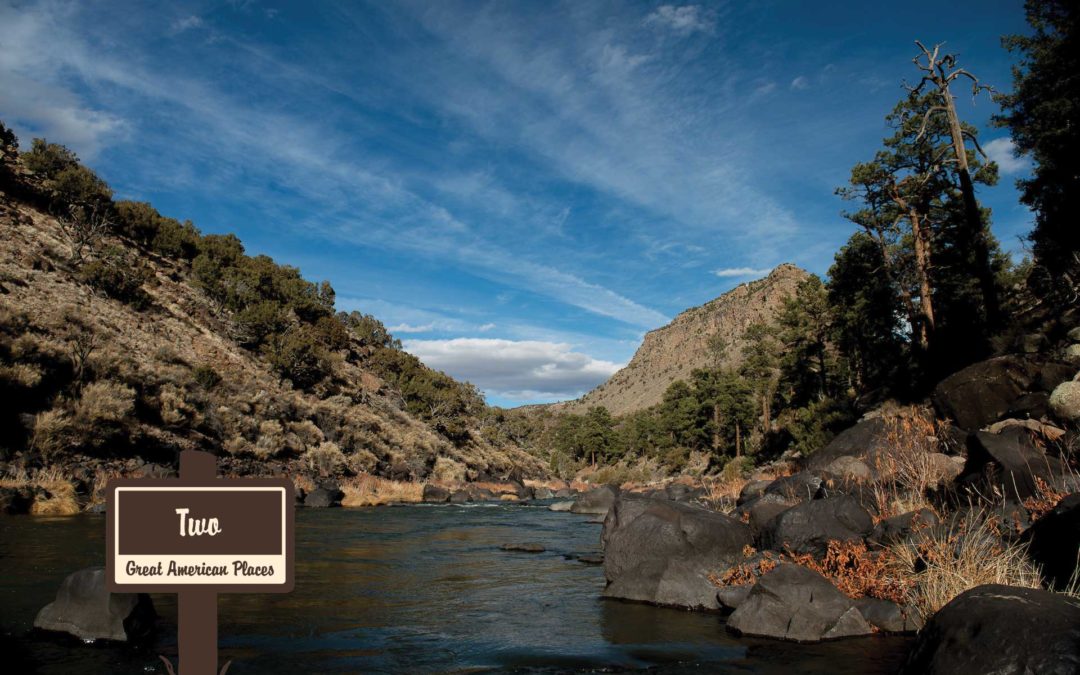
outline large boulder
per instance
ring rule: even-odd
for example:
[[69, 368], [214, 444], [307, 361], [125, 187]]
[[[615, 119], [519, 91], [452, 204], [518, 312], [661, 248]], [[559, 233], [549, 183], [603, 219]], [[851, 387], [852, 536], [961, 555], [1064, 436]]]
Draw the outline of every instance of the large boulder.
[[970, 432], [995, 422], [1009, 412], [1025, 394], [1035, 391], [1050, 391], [1067, 377], [1068, 370], [1061, 368], [1061, 364], [1041, 364], [1016, 356], [1002, 356], [973, 364], [944, 379], [934, 388], [933, 401], [938, 413], [943, 417], [951, 419], [960, 427]]
[[708, 579], [710, 574], [729, 567], [741, 560], [743, 549], [752, 543], [750, 529], [744, 524], [723, 514], [668, 500], [641, 498], [619, 498], [614, 504], [605, 519], [601, 538], [604, 549], [604, 569], [608, 585], [603, 594], [607, 597], [689, 608], [718, 609], [716, 586]]
[[836, 435], [827, 445], [812, 454], [807, 460], [807, 467], [812, 470], [823, 470], [841, 457], [853, 457], [872, 465], [873, 456], [886, 439], [886, 423], [884, 418], [876, 417], [861, 421]]
[[69, 575], [62, 583], [53, 602], [41, 609], [34, 620], [34, 626], [43, 630], [69, 633], [83, 640], [93, 640], [136, 641], [146, 637], [153, 629], [156, 614], [149, 596], [145, 594], [121, 593], [110, 593], [106, 588], [105, 568], [87, 568]]
[[422, 501], [426, 503], [444, 503], [450, 500], [451, 492], [447, 489], [443, 487], [431, 484], [425, 484], [422, 493]]
[[869, 543], [880, 546], [887, 546], [891, 544], [909, 539], [918, 532], [937, 526], [941, 521], [931, 509], [923, 508], [918, 510], [909, 512], [881, 520], [876, 524], [872, 533], [867, 539]]
[[34, 500], [34, 493], [28, 488], [24, 487], [20, 488], [14, 487], [0, 487], [0, 513], [7, 514], [25, 514], [29, 512]]
[[854, 604], [870, 625], [883, 632], [890, 633], [914, 633], [922, 627], [922, 621], [914, 610], [904, 608], [889, 600], [870, 597], [863, 597], [853, 600]]
[[1077, 568], [1080, 563], [1080, 493], [1076, 493], [1063, 498], [1054, 509], [1033, 524], [1024, 534], [1022, 540], [1028, 544], [1028, 552], [1033, 561], [1041, 566], [1045, 582], [1060, 590], [1066, 587], [1077, 572]]
[[819, 497], [823, 481], [821, 477], [815, 473], [808, 471], [803, 471], [791, 475], [778, 478], [771, 482], [764, 490], [764, 495], [775, 494], [793, 501], [805, 501]]
[[871, 515], [853, 498], [847, 495], [807, 502], [786, 510], [773, 519], [763, 530], [760, 537], [762, 546], [782, 552], [787, 550], [799, 554], [825, 555], [829, 541], [860, 541], [872, 533], [874, 525]]
[[821, 575], [805, 567], [788, 563], [782, 563], [761, 577], [728, 619], [727, 625], [730, 630], [743, 635], [765, 637], [802, 642], [810, 642], [870, 634], [872, 629], [853, 602]]
[[320, 508], [341, 507], [341, 500], [345, 497], [344, 492], [334, 485], [327, 485], [327, 486], [316, 488], [306, 495], [304, 501], [304, 506], [314, 508]]
[[579, 496], [570, 511], [579, 514], [606, 515], [619, 495], [619, 487], [610, 485], [604, 485], [593, 489]]
[[1057, 386], [1053, 391], [1049, 400], [1051, 411], [1059, 421], [1075, 423], [1080, 422], [1080, 381], [1068, 381]]
[[1040, 479], [1051, 485], [1058, 483], [1068, 472], [1068, 466], [1058, 458], [1048, 456], [1034, 444], [1028, 431], [1021, 427], [1008, 427], [998, 434], [981, 431], [975, 432], [969, 439], [967, 461], [960, 479], [964, 484], [974, 485], [981, 490], [1000, 490], [1009, 498], [1020, 502], [1040, 492], [1037, 482]]
[[902, 671], [906, 675], [952, 675], [958, 673], [982, 673], [998, 675], [1066, 675], [1080, 672], [1080, 601], [1042, 590], [985, 584], [960, 594], [934, 615], [920, 632]]

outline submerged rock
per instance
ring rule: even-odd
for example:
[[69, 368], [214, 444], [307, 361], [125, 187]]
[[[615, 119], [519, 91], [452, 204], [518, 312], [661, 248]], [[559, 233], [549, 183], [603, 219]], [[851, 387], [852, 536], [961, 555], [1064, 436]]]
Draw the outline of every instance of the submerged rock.
[[604, 592], [605, 597], [700, 609], [719, 609], [716, 586], [709, 580], [709, 574], [741, 560], [743, 548], [752, 542], [749, 526], [722, 514], [673, 501], [644, 498], [621, 498], [615, 502], [605, 521], [601, 537], [604, 548], [604, 569], [608, 584]]
[[105, 568], [87, 568], [69, 575], [62, 583], [54, 601], [40, 610], [34, 621], [34, 626], [43, 630], [67, 633], [84, 640], [95, 640], [134, 641], [145, 637], [152, 631], [156, 614], [149, 596], [145, 594], [111, 593], [106, 589]]
[[574, 501], [562, 501], [560, 502], [556, 502], [549, 505], [548, 509], [552, 511], [561, 512], [570, 512], [574, 505]]
[[542, 553], [546, 551], [546, 549], [543, 545], [536, 543], [509, 543], [501, 546], [501, 549], [505, 551], [509, 551], [533, 553]]
[[983, 585], [960, 594], [934, 615], [920, 632], [902, 671], [906, 675], [951, 675], [957, 673], [991, 673], [1003, 675], [1066, 675], [1080, 672], [1080, 602], [1061, 595], [1042, 590], [995, 585]]
[[870, 634], [871, 627], [854, 603], [821, 575], [805, 567], [788, 563], [782, 563], [761, 577], [728, 619], [727, 627], [738, 634], [804, 642], [810, 642]]

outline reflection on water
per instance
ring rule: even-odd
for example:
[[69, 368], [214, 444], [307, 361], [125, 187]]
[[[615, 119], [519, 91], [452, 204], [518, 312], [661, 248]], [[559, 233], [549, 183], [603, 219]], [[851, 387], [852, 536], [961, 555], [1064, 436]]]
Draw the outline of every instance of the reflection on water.
[[[573, 514], [550, 512], [542, 505], [491, 504], [298, 511], [296, 589], [292, 594], [222, 595], [218, 603], [221, 659], [234, 659], [230, 673], [482, 672], [487, 671], [540, 672], [655, 669], [666, 673], [699, 670], [740, 673], [882, 673], [895, 671], [906, 642], [898, 638], [873, 638], [806, 647], [732, 638], [717, 615], [601, 600], [603, 569], [573, 561], [568, 556], [599, 552], [599, 526]], [[149, 647], [83, 645], [29, 633], [36, 610], [51, 600], [62, 578], [79, 567], [104, 564], [104, 519], [90, 515], [59, 519], [0, 517], [0, 644], [6, 664], [28, 661], [18, 672], [63, 673], [164, 672], [156, 654], [176, 655], [175, 596], [153, 596], [161, 618], [157, 641]], [[500, 551], [502, 543], [540, 542], [547, 552], [534, 554]]]

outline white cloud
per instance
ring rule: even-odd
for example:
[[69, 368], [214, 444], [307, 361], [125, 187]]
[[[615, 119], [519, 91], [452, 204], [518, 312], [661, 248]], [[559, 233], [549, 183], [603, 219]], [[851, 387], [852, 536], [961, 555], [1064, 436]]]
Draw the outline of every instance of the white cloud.
[[771, 268], [761, 268], [759, 269], [747, 267], [738, 267], [736, 268], [723, 268], [714, 270], [712, 273], [719, 277], [724, 278], [759, 276], [766, 276], [771, 272]]
[[997, 164], [1001, 174], [1006, 175], [1021, 173], [1029, 168], [1030, 164], [1028, 159], [1024, 157], [1016, 157], [1015, 152], [1015, 145], [1011, 138], [1007, 137], [994, 139], [983, 145], [984, 150], [989, 158]]
[[646, 17], [644, 24], [664, 27], [678, 33], [687, 34], [700, 31], [707, 32], [713, 29], [713, 20], [706, 11], [696, 5], [679, 6], [669, 5], [662, 5]]
[[605, 381], [620, 368], [620, 364], [595, 358], [573, 350], [571, 344], [530, 340], [517, 341], [501, 339], [456, 338], [447, 340], [408, 340], [404, 342], [405, 349], [419, 358], [428, 366], [445, 372], [456, 378], [474, 383], [486, 393], [518, 400], [554, 399], [568, 399], [576, 397]]
[[800, 75], [793, 79], [790, 85], [791, 89], [796, 90], [806, 90], [809, 86], [809, 80], [804, 76]]
[[181, 33], [190, 29], [201, 27], [204, 24], [202, 20], [199, 16], [191, 15], [186, 17], [175, 20], [171, 25], [172, 32], [177, 33]]

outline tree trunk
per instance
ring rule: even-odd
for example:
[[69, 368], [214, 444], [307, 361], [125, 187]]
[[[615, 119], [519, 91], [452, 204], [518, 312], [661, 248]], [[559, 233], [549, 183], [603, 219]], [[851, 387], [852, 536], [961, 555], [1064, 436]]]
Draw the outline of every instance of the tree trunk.
[[735, 442], [736, 458], [741, 457], [741, 431], [740, 424], [737, 420], [735, 423]]
[[973, 183], [968, 165], [962, 129], [947, 82], [934, 78], [943, 98], [949, 123], [953, 146], [957, 161], [957, 168], [970, 240], [977, 258], [975, 271], [978, 278], [987, 320], [991, 327], [998, 326], [1000, 321], [1000, 308], [986, 233], [981, 214], [975, 195]]
[[910, 292], [894, 275], [892, 259], [886, 242], [880, 232], [871, 232], [879, 244], [888, 278], [893, 281], [898, 289], [908, 315], [908, 319], [920, 350], [924, 352], [928, 349], [928, 340], [925, 332], [920, 329], [921, 322]]
[[721, 410], [719, 404], [715, 403], [713, 407], [714, 426], [713, 437], [713, 451], [718, 457], [721, 451], [720, 442], [721, 444], [720, 423]]
[[912, 225], [917, 276], [919, 280], [920, 296], [920, 307], [922, 318], [921, 330], [925, 335], [924, 339], [928, 345], [935, 326], [935, 321], [929, 269], [931, 265], [928, 238], [928, 232], [921, 217], [916, 209], [909, 209], [909, 216]]

